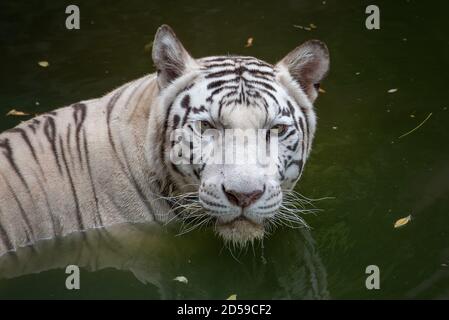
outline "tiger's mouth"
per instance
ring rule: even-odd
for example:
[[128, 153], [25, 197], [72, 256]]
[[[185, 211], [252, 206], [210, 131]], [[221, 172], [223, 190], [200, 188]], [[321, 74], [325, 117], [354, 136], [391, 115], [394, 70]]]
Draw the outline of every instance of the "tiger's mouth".
[[244, 245], [249, 242], [253, 242], [255, 240], [264, 238], [265, 233], [265, 229], [263, 225], [252, 221], [247, 218], [243, 216], [240, 216], [228, 222], [223, 222], [217, 221], [216, 228], [216, 233], [220, 236], [226, 241], [239, 244]]

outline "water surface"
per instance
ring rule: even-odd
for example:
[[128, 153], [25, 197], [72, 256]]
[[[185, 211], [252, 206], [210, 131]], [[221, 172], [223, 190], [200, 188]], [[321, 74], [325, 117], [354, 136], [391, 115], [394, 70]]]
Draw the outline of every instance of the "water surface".
[[[252, 5], [237, 1], [204, 1], [192, 2], [130, 0], [112, 5], [110, 1], [76, 1], [81, 10], [81, 31], [65, 30], [65, 8], [71, 1], [3, 1], [0, 7], [1, 78], [0, 111], [0, 131], [10, 128], [21, 122], [21, 118], [3, 116], [12, 108], [32, 113], [40, 113], [77, 101], [100, 96], [123, 83], [154, 71], [149, 54], [144, 49], [161, 23], [172, 25], [188, 50], [196, 57], [228, 53], [252, 55], [274, 63], [303, 41], [314, 38], [326, 41], [331, 53], [331, 72], [323, 85], [326, 92], [317, 100], [318, 128], [313, 151], [297, 190], [311, 198], [335, 197], [317, 204], [323, 213], [304, 217], [313, 230], [278, 230], [262, 244], [232, 255], [210, 231], [199, 231], [180, 237], [168, 232], [133, 230], [118, 231], [121, 251], [112, 254], [95, 231], [91, 235], [91, 252], [76, 237], [38, 245], [41, 258], [26, 250], [19, 253], [28, 263], [16, 265], [10, 260], [0, 260], [0, 265], [17, 273], [13, 278], [0, 280], [0, 298], [225, 298], [234, 293], [243, 298], [449, 298], [449, 149], [449, 105], [447, 85], [449, 78], [449, 45], [446, 13], [449, 9], [448, 2], [402, 1], [377, 1], [381, 11], [381, 30], [369, 31], [365, 28], [365, 8], [369, 2], [346, 1], [344, 6], [335, 0], [319, 1], [259, 1]], [[67, 291], [64, 285], [66, 276], [61, 266], [78, 261], [82, 266], [81, 291]], [[380, 267], [382, 289], [368, 291], [365, 286], [365, 267], [374, 264]], [[392, 228], [395, 220], [412, 214], [413, 220], [401, 229]], [[404, 138], [399, 137], [420, 124], [431, 113], [432, 117], [417, 130]], [[190, 279], [187, 285], [171, 281], [180, 274]], [[318, 27], [310, 31], [293, 27], [311, 23]], [[37, 61], [49, 60], [49, 68], [38, 67]], [[253, 37], [253, 46], [245, 48], [248, 37]]]

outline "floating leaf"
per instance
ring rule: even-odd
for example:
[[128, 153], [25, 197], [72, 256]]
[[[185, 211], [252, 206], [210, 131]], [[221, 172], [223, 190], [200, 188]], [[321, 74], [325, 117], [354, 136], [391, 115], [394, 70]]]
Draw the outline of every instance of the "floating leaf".
[[394, 93], [398, 91], [398, 89], [397, 88], [394, 88], [390, 89], [386, 92], [390, 93]]
[[409, 216], [399, 219], [395, 222], [394, 227], [395, 228], [399, 228], [404, 226], [410, 222], [412, 217], [411, 216], [410, 214]]
[[40, 61], [39, 60], [38, 65], [45, 68], [49, 66], [49, 62], [47, 61]]
[[317, 28], [312, 22], [311, 24], [308, 25], [310, 26], [294, 25], [293, 26], [293, 27], [303, 30], [309, 31], [313, 31], [311, 30]]
[[237, 300], [237, 295], [235, 294], [233, 294], [229, 296], [226, 300]]
[[184, 276], [178, 276], [176, 277], [172, 280], [187, 284], [188, 283], [188, 279]]
[[30, 114], [25, 112], [19, 111], [15, 109], [13, 109], [9, 111], [6, 115], [7, 116], [29, 116]]
[[245, 46], [246, 47], [251, 47], [253, 44], [253, 39], [251, 36], [250, 39], [249, 37]]

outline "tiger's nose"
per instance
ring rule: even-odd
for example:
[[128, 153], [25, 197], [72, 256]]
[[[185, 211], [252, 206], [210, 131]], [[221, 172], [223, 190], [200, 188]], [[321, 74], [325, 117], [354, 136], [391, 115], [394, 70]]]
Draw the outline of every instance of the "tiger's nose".
[[247, 207], [256, 202], [263, 194], [265, 190], [265, 185], [263, 189], [264, 190], [257, 190], [247, 193], [240, 192], [233, 190], [226, 190], [226, 189], [223, 184], [222, 187], [223, 191], [227, 198], [231, 203], [236, 205], [242, 207], [242, 208]]

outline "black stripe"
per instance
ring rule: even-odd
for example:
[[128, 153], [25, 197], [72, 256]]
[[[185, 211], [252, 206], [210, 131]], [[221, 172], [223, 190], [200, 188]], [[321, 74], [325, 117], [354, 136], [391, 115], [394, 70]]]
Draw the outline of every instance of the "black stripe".
[[0, 172], [0, 174], [5, 182], [8, 188], [17, 204], [19, 208], [20, 213], [23, 220], [25, 222], [26, 228], [24, 231], [27, 233], [31, 233], [31, 234], [34, 239], [34, 231], [26, 213], [21, 203], [18, 198], [9, 182], [4, 175]]
[[81, 214], [80, 209], [78, 197], [76, 191], [73, 180], [65, 155], [63, 143], [62, 139], [60, 136], [59, 141], [61, 150], [61, 154], [63, 161], [68, 177], [73, 197], [75, 202], [76, 216], [76, 220], [78, 225], [79, 231], [83, 231], [84, 229], [84, 225]]
[[222, 62], [226, 60], [234, 60], [234, 57], [232, 56], [220, 56], [218, 57], [205, 58], [204, 57], [203, 62], [207, 63], [216, 62]]
[[200, 168], [198, 172], [199, 172], [200, 175], [204, 170], [206, 166], [206, 162], [204, 162]]
[[127, 86], [118, 90], [112, 97], [109, 101], [107, 105], [107, 115], [106, 119], [108, 131], [108, 135], [110, 143], [115, 151], [116, 151], [115, 143], [114, 142], [112, 135], [112, 131], [110, 125], [111, 115], [114, 107], [116, 103], [122, 94], [128, 87], [129, 86]]
[[[126, 99], [125, 105], [128, 106], [130, 102], [137, 93], [142, 86], [146, 83], [146, 78], [148, 77], [144, 77], [135, 81], [136, 82], [140, 80], [140, 82], [133, 90], [128, 96], [127, 101]], [[131, 114], [130, 119], [134, 113], [138, 108], [146, 90], [146, 88], [141, 91], [138, 98], [136, 102], [132, 105], [136, 106]]]
[[16, 163], [14, 159], [12, 148], [11, 148], [9, 139], [6, 138], [1, 141], [0, 142], [0, 146], [3, 150], [3, 154], [6, 158], [13, 169], [14, 171], [20, 179], [21, 181], [25, 186], [28, 192], [30, 192], [28, 185], [25, 180]]
[[40, 121], [36, 119], [30, 120], [33, 122], [29, 124], [28, 123], [28, 127], [32, 130], [35, 135], [36, 131], [36, 127], [40, 124]]
[[25, 130], [21, 128], [14, 128], [8, 131], [13, 132], [21, 133], [20, 134], [21, 136], [30, 150], [31, 154], [32, 154], [33, 158], [38, 165], [40, 170], [41, 174], [44, 175], [43, 170], [39, 161], [35, 150]]
[[[123, 88], [119, 91], [115, 93], [108, 103], [107, 108], [107, 120], [108, 134], [110, 142], [114, 152], [114, 155], [119, 164], [121, 169], [131, 181], [137, 192], [139, 196], [148, 210], [150, 214], [152, 214], [154, 221], [158, 223], [156, 219], [154, 214], [151, 209], [148, 202], [144, 196], [143, 192], [140, 187], [137, 183], [131, 171], [127, 165], [127, 169], [120, 159], [117, 150], [115, 143], [113, 139], [110, 124], [110, 120], [112, 111], [116, 103], [120, 97], [124, 90], [128, 88], [128, 86]], [[128, 160], [125, 152], [124, 154], [125, 160], [128, 166]], [[168, 117], [165, 120], [165, 124], [167, 124]], [[122, 143], [120, 146], [124, 149]], [[117, 210], [121, 213], [123, 211]]]
[[183, 127], [186, 123], [191, 110], [190, 101], [190, 95], [187, 94], [182, 100], [181, 103], [181, 107], [185, 109], [186, 110], [184, 116], [182, 124]]
[[200, 180], [200, 176], [198, 172], [194, 169], [193, 168], [193, 172], [195, 176], [197, 179], [198, 180]]
[[307, 153], [309, 149], [310, 137], [310, 130], [309, 125], [310, 127], [308, 113], [306, 109], [304, 107], [300, 107], [301, 110], [304, 115], [306, 128], [307, 136], [306, 145], [307, 151]]
[[277, 165], [278, 171], [280, 175], [280, 179], [282, 182], [285, 178], [285, 176], [281, 169], [280, 165], [278, 163]]
[[232, 90], [236, 90], [240, 87], [236, 85], [229, 85], [227, 86], [223, 86], [219, 88], [218, 88], [211, 92], [211, 94], [207, 97], [206, 101], [208, 102], [212, 102], [214, 96], [218, 94], [222, 91], [227, 89]]
[[176, 129], [178, 127], [180, 120], [180, 116], [176, 114], [173, 117], [173, 129]]
[[260, 91], [266, 94], [278, 105], [279, 105], [279, 103], [276, 97], [269, 91], [262, 88], [255, 88], [255, 89]]
[[218, 71], [215, 72], [209, 73], [205, 76], [206, 79], [217, 78], [222, 77], [228, 75], [237, 75], [237, 72], [235, 68], [231, 69], [227, 69]]
[[[232, 91], [222, 96], [219, 102], [218, 118], [219, 117], [221, 117], [222, 109], [224, 105], [225, 100], [233, 96], [236, 96], [238, 93], [236, 91]], [[225, 102], [227, 103], [225, 104], [228, 105], [229, 105], [238, 100], [236, 99]], [[241, 96], [238, 97], [241, 98]], [[241, 104], [241, 101], [240, 102]]]
[[20, 133], [21, 136], [26, 143], [35, 161], [38, 162], [37, 156], [34, 148], [25, 130], [21, 128], [14, 128], [10, 130], [9, 131], [9, 132], [13, 132]]
[[93, 193], [93, 197], [94, 197], [97, 214], [95, 221], [99, 220], [100, 226], [103, 226], [103, 223], [101, 215], [99, 208], [98, 199], [95, 186], [93, 179], [91, 167], [90, 162], [89, 150], [86, 135], [86, 131], [84, 128], [83, 133], [83, 137], [84, 149], [86, 161], [86, 165]]
[[235, 62], [218, 62], [214, 63], [205, 63], [203, 69], [204, 70], [208, 70], [218, 68], [235, 67]]
[[[7, 232], [0, 222], [0, 238], [2, 241], [8, 252], [14, 249], [14, 246], [10, 239], [10, 238]], [[0, 210], [0, 215], [2, 215], [2, 213]]]
[[287, 149], [291, 151], [296, 151], [297, 148], [299, 144], [299, 139], [292, 145], [294, 146], [287, 146]]
[[[74, 158], [72, 153], [71, 142], [70, 144], [71, 132], [71, 124], [68, 124], [66, 132], [66, 143], [67, 149], [69, 153], [70, 159], [71, 165], [72, 163], [72, 168], [75, 169], [75, 164]], [[82, 167], [82, 164], [81, 165]]]
[[86, 117], [86, 105], [83, 103], [77, 103], [72, 106], [73, 110], [73, 117], [75, 122], [76, 128], [76, 144], [81, 168], [83, 168], [83, 163], [80, 144], [80, 135], [81, 129]]
[[245, 65], [248, 66], [255, 65], [253, 66], [260, 67], [264, 67], [268, 68], [273, 69], [273, 65], [271, 65], [262, 61], [258, 60], [256, 61], [246, 62]]
[[246, 65], [245, 66], [246, 71], [248, 71], [252, 76], [257, 77], [258, 77], [269, 80], [274, 80], [275, 75], [273, 71], [266, 71], [258, 69], [246, 68], [250, 65], [248, 64]]
[[243, 78], [242, 78], [244, 81], [246, 86], [247, 84], [248, 88], [250, 88], [259, 89], [253, 86], [254, 84], [259, 85], [263, 87], [268, 90], [275, 92], [276, 92], [276, 89], [270, 84], [263, 81], [255, 80], [250, 80]]
[[290, 111], [290, 113], [294, 121], [294, 125], [297, 130], [299, 130], [298, 123], [297, 119], [296, 118], [293, 105], [287, 100], [287, 104]]
[[181, 171], [179, 169], [174, 163], [171, 163], [171, 166], [174, 171], [180, 175], [184, 177], [185, 177], [185, 174]]
[[192, 111], [195, 115], [196, 114], [204, 112], [207, 112], [207, 110], [205, 106], [203, 105], [202, 104], [199, 108], [193, 107], [192, 106]]
[[213, 81], [207, 85], [207, 88], [208, 90], [218, 88], [216, 87], [220, 87], [226, 84], [239, 82], [239, 78], [231, 78], [233, 79], [225, 80], [217, 80]]
[[162, 133], [160, 149], [160, 158], [162, 162], [163, 163], [164, 163], [165, 157], [165, 151], [166, 135], [168, 126], [168, 122], [170, 113], [173, 106], [173, 101], [168, 107], [166, 113]]
[[206, 200], [202, 198], [201, 201], [210, 206], [223, 208], [227, 208], [227, 206], [225, 205], [219, 204], [221, 203]]
[[291, 130], [285, 137], [282, 137], [283, 140], [286, 140], [290, 137], [295, 133], [295, 130]]
[[[125, 159], [125, 163], [128, 171], [129, 173], [129, 177], [131, 180], [139, 196], [139, 197], [149, 213], [151, 214], [154, 222], [159, 223], [159, 222], [156, 218], [155, 214], [152, 209], [149, 203], [149, 201], [145, 195], [141, 187], [138, 183], [133, 174], [130, 167], [128, 158], [126, 152], [123, 153]], [[121, 145], [122, 149], [124, 149], [122, 143]]]
[[286, 168], [288, 168], [292, 165], [297, 165], [299, 168], [301, 173], [303, 166], [303, 160], [301, 159], [298, 160], [293, 160], [288, 164]]
[[308, 138], [305, 135], [303, 119], [301, 118], [299, 119], [299, 123], [301, 130], [303, 139], [302, 140], [302, 156], [301, 154], [303, 160], [304, 158], [305, 160], [305, 156], [307, 152], [305, 145], [305, 140]]
[[160, 148], [159, 152], [160, 158], [162, 163], [164, 163], [165, 157], [165, 147], [167, 135], [168, 124], [171, 111], [173, 107], [173, 104], [175, 100], [181, 93], [186, 91], [188, 89], [186, 88], [191, 88], [193, 84], [189, 84], [189, 85], [178, 92], [177, 93], [173, 99], [173, 100], [169, 105], [166, 111], [163, 127]]
[[[258, 209], [263, 209], [261, 210], [267, 209], [274, 208], [272, 207], [278, 206], [278, 202], [276, 202], [270, 205], [263, 206], [259, 206]], [[270, 197], [270, 199], [267, 199], [267, 201], [271, 199], [272, 198], [274, 197]]]
[[36, 179], [38, 183], [38, 184], [42, 191], [44, 195], [50, 218], [50, 219], [52, 223], [52, 227], [53, 233], [57, 236], [59, 236], [61, 230], [59, 229], [61, 228], [57, 228], [56, 222], [55, 220], [53, 211], [50, 204], [48, 194], [42, 183], [42, 182], [38, 176], [36, 174]]
[[63, 174], [57, 151], [56, 140], [56, 127], [54, 119], [50, 116], [47, 116], [46, 119], [43, 130], [45, 135], [51, 146], [52, 151], [60, 174], [63, 175]]

